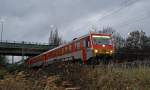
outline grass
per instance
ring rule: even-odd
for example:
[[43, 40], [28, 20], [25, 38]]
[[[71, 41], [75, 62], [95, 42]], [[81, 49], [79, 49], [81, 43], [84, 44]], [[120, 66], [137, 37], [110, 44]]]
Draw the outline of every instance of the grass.
[[4, 77], [4, 76], [7, 72], [4, 68], [0, 68], [0, 79], [3, 79]]
[[[96, 66], [95, 68], [89, 67], [79, 67], [82, 68], [80, 71], [76, 69], [73, 69], [76, 71], [69, 71], [67, 77], [72, 80], [76, 84], [81, 86], [82, 88], [82, 90], [150, 90], [150, 67], [140, 66], [136, 67], [124, 68], [109, 66]], [[77, 73], [78, 71], [78, 75]]]
[[57, 69], [55, 65], [55, 68], [52, 72], [52, 67], [50, 68], [45, 68], [37, 70], [24, 71], [18, 72], [14, 72], [13, 74], [7, 73], [4, 77], [4, 79], [0, 80], [0, 90], [64, 90], [68, 87], [62, 84], [68, 82], [72, 85], [69, 87], [80, 87], [81, 90], [150, 90], [150, 67], [145, 66], [129, 67], [121, 67], [119, 66], [117, 67], [113, 65], [105, 66], [101, 65], [93, 67], [93, 66], [82, 65], [76, 64], [77, 65], [68, 64], [70, 65], [59, 66]]

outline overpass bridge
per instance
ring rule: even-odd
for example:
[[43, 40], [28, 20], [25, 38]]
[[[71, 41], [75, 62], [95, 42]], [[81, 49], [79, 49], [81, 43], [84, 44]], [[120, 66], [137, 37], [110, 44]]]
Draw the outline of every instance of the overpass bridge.
[[50, 45], [46, 43], [41, 43], [29, 42], [21, 41], [23, 42], [15, 41], [1, 41], [0, 44], [0, 55], [5, 55], [20, 56], [34, 56], [39, 54], [43, 52], [51, 49], [57, 46], [55, 45]]

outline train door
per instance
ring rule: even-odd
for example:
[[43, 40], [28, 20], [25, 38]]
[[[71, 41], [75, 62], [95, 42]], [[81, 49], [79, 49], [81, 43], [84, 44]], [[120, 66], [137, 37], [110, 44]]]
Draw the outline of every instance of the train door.
[[87, 58], [87, 53], [85, 43], [86, 43], [86, 39], [81, 39], [80, 42], [81, 51], [82, 55], [83, 64], [86, 64]]
[[71, 45], [71, 49], [72, 57], [73, 62], [75, 62], [75, 57], [74, 53], [76, 49], [75, 43], [74, 39]]

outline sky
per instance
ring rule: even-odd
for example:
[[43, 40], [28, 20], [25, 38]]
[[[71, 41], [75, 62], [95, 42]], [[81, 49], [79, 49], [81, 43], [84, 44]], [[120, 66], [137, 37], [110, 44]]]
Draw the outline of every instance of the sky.
[[[103, 28], [108, 27], [112, 27], [124, 37], [126, 37], [128, 32], [141, 29], [147, 33], [147, 35], [150, 35], [150, 29], [149, 31], [150, 25], [150, 0], [0, 0], [0, 21], [3, 21], [4, 25], [3, 33], [3, 40], [21, 41], [40, 42], [48, 43], [48, 39], [49, 37], [50, 31], [52, 28], [51, 26], [57, 27], [61, 37], [64, 39], [62, 40], [70, 41], [74, 38], [87, 34], [91, 28], [92, 26], [96, 27], [100, 30]], [[0, 31], [2, 30], [0, 24]]]

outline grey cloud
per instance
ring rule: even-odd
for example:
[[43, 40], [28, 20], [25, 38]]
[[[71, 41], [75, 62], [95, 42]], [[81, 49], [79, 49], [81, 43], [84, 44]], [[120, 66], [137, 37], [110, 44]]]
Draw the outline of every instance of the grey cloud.
[[[125, 9], [122, 10], [113, 15], [111, 15], [107, 17], [102, 20], [98, 21], [100, 18], [100, 16], [105, 16], [105, 12], [110, 12], [115, 9], [122, 7], [122, 5], [126, 5], [124, 4], [119, 4], [125, 1], [126, 1], [126, 0], [0, 0], [0, 16], [6, 16], [7, 18], [4, 25], [4, 39], [11, 40], [21, 40], [30, 41], [47, 42], [48, 40], [50, 25], [53, 24], [58, 27], [58, 28], [64, 39], [71, 40], [71, 38], [88, 33], [88, 29], [90, 24], [95, 24], [101, 27], [105, 26], [110, 25], [110, 24], [116, 26], [121, 24], [119, 23], [123, 23], [126, 22], [126, 18], [131, 19], [135, 16], [140, 17], [141, 13], [147, 13], [149, 9], [149, 1], [147, 0], [142, 0], [144, 1], [138, 0], [138, 1], [137, 5], [133, 4], [127, 4], [129, 8]], [[116, 28], [125, 32], [126, 32], [130, 31], [125, 29], [129, 28], [127, 29], [133, 29], [131, 28], [125, 27], [124, 29], [117, 27]], [[143, 25], [144, 29], [148, 31], [149, 25], [145, 26], [146, 24]], [[133, 3], [131, 2], [127, 0], [129, 3]], [[135, 1], [137, 0], [131, 0], [131, 1]]]

